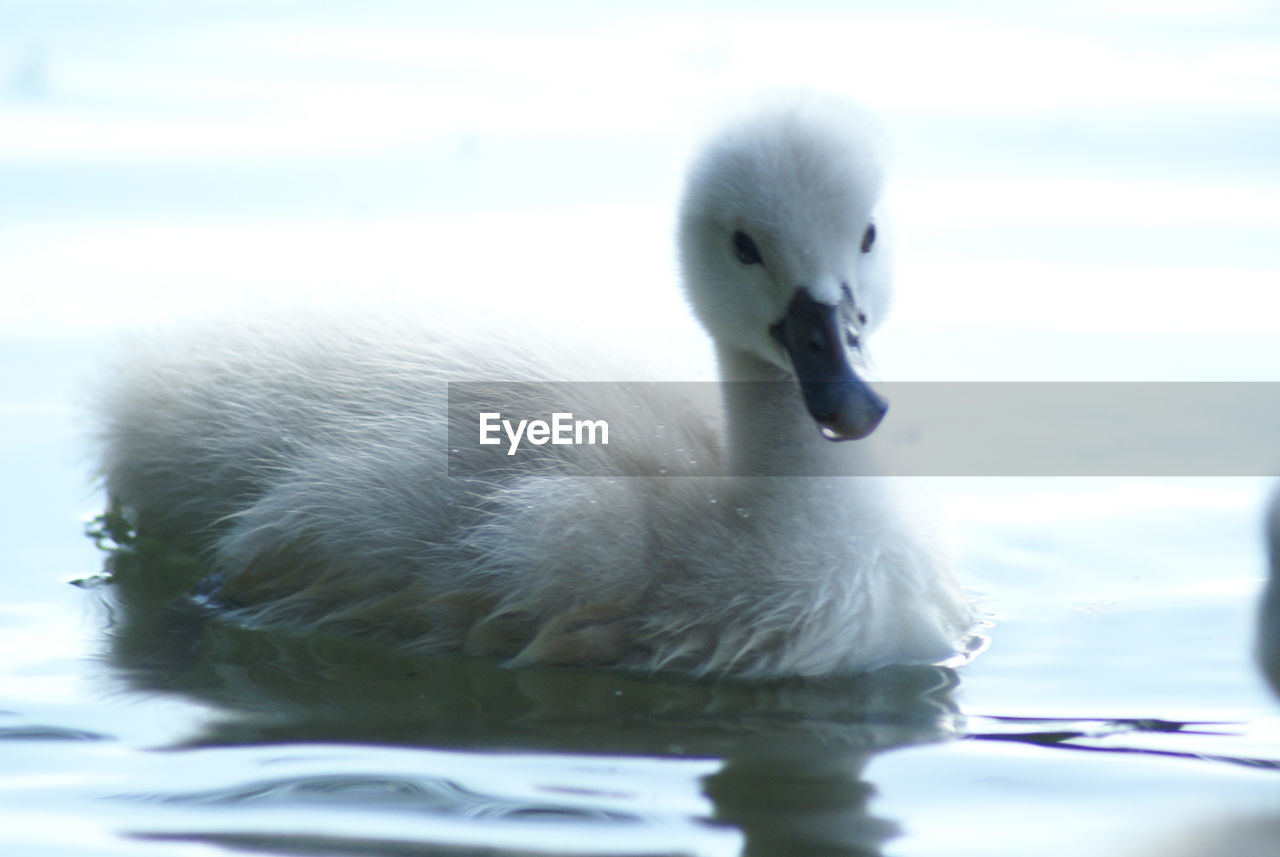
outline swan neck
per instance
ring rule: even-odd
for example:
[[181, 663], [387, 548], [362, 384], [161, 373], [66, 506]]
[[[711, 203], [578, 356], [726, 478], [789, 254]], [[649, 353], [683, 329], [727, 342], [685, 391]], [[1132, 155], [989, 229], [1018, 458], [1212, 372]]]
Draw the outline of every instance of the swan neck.
[[837, 475], [866, 473], [869, 459], [862, 441], [834, 442], [823, 437], [805, 406], [799, 384], [791, 373], [748, 353], [718, 347], [718, 358], [722, 381], [727, 439], [734, 473], [744, 475], [779, 476], [815, 475]]

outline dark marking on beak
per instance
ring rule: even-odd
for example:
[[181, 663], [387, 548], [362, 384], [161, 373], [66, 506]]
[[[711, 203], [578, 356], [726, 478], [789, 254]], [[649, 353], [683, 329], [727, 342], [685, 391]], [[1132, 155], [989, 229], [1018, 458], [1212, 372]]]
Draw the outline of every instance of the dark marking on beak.
[[807, 409], [826, 437], [832, 440], [851, 440], [865, 438], [877, 428], [888, 409], [888, 403], [859, 376], [853, 367], [860, 345], [856, 319], [860, 315], [847, 294], [837, 305], [822, 303], [814, 299], [805, 288], [799, 288], [782, 319], [770, 327], [770, 333], [786, 350], [799, 381]]

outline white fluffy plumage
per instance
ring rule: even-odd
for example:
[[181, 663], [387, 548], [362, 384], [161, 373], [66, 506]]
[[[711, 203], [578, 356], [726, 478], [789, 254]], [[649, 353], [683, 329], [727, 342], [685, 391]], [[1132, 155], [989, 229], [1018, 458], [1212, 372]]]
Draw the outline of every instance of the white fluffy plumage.
[[[871, 230], [882, 179], [874, 139], [861, 115], [838, 101], [799, 98], [755, 112], [714, 137], [692, 167], [680, 215], [680, 255], [686, 295], [714, 343], [723, 383], [723, 413], [713, 417], [651, 387], [643, 421], [662, 424], [690, 456], [747, 475], [607, 478], [496, 471], [481, 479], [449, 474], [448, 415], [445, 382], [628, 379], [626, 367], [509, 329], [488, 329], [482, 317], [425, 323], [369, 317], [222, 323], [131, 349], [100, 390], [101, 469], [110, 498], [144, 533], [191, 542], [207, 553], [217, 584], [215, 599], [251, 619], [373, 637], [413, 651], [463, 651], [528, 664], [586, 664], [748, 676], [812, 675], [945, 660], [966, 648], [973, 619], [971, 607], [927, 531], [901, 509], [890, 480], [841, 474], [867, 472], [866, 445], [823, 438], [777, 331], [799, 293], [843, 319], [852, 355], [888, 308], [889, 271]], [[633, 445], [578, 449], [580, 467], [626, 453], [652, 472], [663, 450]], [[546, 413], [531, 385], [526, 413]], [[741, 234], [749, 235], [760, 261], [743, 252]]]

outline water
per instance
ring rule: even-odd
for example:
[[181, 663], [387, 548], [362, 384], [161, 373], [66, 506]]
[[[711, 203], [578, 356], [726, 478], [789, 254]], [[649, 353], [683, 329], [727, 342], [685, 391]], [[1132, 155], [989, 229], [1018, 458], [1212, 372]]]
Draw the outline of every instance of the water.
[[1277, 380], [1280, 22], [1266, 5], [1111, 3], [1032, 11], [1026, 4], [700, 7], [511, 7], [489, 16], [388, 2], [308, 9], [299, 4], [5, 3], [0, 8], [0, 438], [4, 602], [0, 607], [0, 849], [12, 854], [202, 854], [226, 850], [297, 854], [1271, 854], [1280, 842], [1280, 713], [1249, 662], [1254, 606], [1264, 568], [1258, 524], [1267, 478], [945, 479], [933, 484], [964, 559], [965, 578], [993, 619], [990, 650], [962, 669], [899, 669], [859, 678], [775, 685], [705, 684], [573, 670], [505, 670], [475, 658], [403, 659], [345, 641], [259, 631], [156, 608], [113, 613], [97, 575], [108, 559], [80, 531], [103, 504], [88, 479], [88, 445], [78, 407], [107, 343], [122, 332], [239, 307], [396, 299], [468, 300], [559, 325], [566, 301], [624, 320], [628, 337], [662, 344], [655, 362], [705, 358], [697, 331], [652, 284], [670, 282], [669, 214], [692, 129], [727, 99], [756, 86], [808, 81], [870, 101], [895, 137], [900, 299], [893, 320], [870, 344], [885, 378]]

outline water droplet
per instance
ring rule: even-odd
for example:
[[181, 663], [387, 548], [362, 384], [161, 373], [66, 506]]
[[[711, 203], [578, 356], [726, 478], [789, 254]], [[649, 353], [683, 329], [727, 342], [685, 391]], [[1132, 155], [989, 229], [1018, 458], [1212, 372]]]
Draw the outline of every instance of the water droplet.
[[707, 496], [708, 502], [712, 504], [718, 503], [718, 496], [713, 493]]
[[824, 425], [821, 429], [821, 433], [826, 439], [831, 440], [839, 439], [839, 436], [835, 430]]
[[743, 507], [737, 507], [735, 510], [739, 517], [745, 519], [750, 517], [750, 511]]

